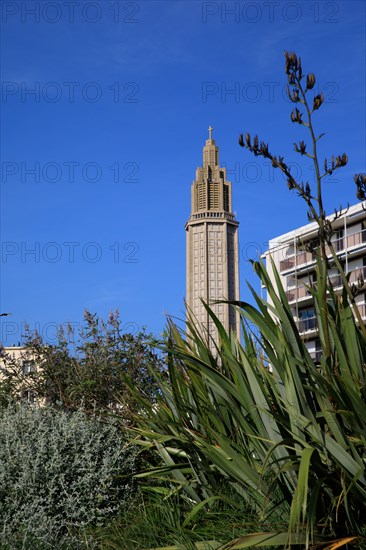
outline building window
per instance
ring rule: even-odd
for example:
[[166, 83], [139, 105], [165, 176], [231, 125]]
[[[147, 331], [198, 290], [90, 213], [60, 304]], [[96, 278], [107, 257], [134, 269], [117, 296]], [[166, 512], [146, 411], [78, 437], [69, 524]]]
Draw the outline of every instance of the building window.
[[23, 390], [21, 394], [21, 398], [28, 403], [32, 404], [35, 403], [35, 393], [29, 390]]
[[343, 229], [337, 229], [336, 232], [335, 249], [337, 252], [343, 250], [344, 248], [344, 242], [343, 237], [344, 233]]
[[223, 203], [224, 209], [225, 211], [229, 211], [229, 194], [228, 187], [226, 184], [223, 189]]
[[29, 360], [23, 360], [22, 365], [22, 371], [24, 375], [27, 375], [33, 373], [35, 370], [34, 362]]
[[305, 309], [299, 311], [298, 316], [298, 327], [300, 332], [305, 332], [311, 330], [315, 330], [316, 328], [316, 320], [314, 307], [309, 308]]

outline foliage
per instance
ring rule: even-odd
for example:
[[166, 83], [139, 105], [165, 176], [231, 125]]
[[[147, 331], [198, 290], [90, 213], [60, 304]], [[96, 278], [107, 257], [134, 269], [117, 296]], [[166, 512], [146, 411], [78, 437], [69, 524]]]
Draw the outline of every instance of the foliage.
[[[190, 504], [193, 517], [205, 500], [208, 507], [211, 499], [219, 494], [223, 482], [231, 488], [233, 502], [242, 499], [255, 509], [258, 516], [258, 528], [262, 523], [271, 524], [276, 533], [282, 533], [284, 517], [289, 521], [289, 542], [303, 542], [307, 547], [316, 542], [323, 542], [332, 537], [362, 536], [366, 527], [366, 402], [365, 375], [366, 343], [355, 322], [345, 293], [340, 300], [335, 295], [328, 319], [332, 336], [332, 365], [328, 364], [324, 354], [320, 366], [315, 365], [299, 336], [283, 291], [278, 297], [262, 265], [257, 264], [256, 269], [266, 285], [275, 304], [276, 321], [269, 313], [263, 300], [256, 295], [258, 309], [248, 304], [240, 304], [243, 322], [248, 320], [259, 328], [259, 340], [263, 354], [258, 354], [253, 336], [244, 328], [245, 345], [241, 347], [233, 335], [229, 336], [209, 309], [220, 334], [220, 342], [217, 356], [211, 353], [194, 325], [188, 325], [194, 337], [191, 342], [184, 340], [177, 328], [170, 322], [169, 363], [170, 384], [161, 380], [161, 396], [156, 407], [143, 400], [145, 414], [137, 431], [139, 445], [157, 448], [165, 465], [139, 474], [140, 477], [153, 477], [170, 482], [172, 491], [182, 491]], [[314, 297], [319, 311], [321, 295], [314, 289]], [[318, 312], [318, 321], [321, 328], [322, 318]], [[239, 549], [249, 539], [243, 539]], [[255, 546], [251, 539], [247, 547]], [[264, 358], [271, 362], [271, 370]]]
[[131, 477], [135, 469], [136, 452], [127, 445], [125, 434], [111, 421], [107, 423], [95, 418], [87, 417], [80, 411], [71, 414], [46, 408], [38, 408], [22, 405], [2, 409], [0, 416], [0, 541], [5, 549], [25, 548], [30, 550], [36, 548], [82, 548], [81, 532], [87, 525], [102, 525], [120, 510], [129, 506], [134, 488]]
[[217, 548], [219, 544], [213, 540], [206, 542], [212, 537], [219, 538], [228, 542], [240, 534], [244, 529], [251, 531], [256, 524], [256, 518], [251, 517], [244, 508], [234, 508], [221, 501], [215, 501], [210, 511], [202, 509], [191, 522], [185, 522], [189, 509], [186, 502], [177, 494], [168, 499], [161, 498], [157, 493], [155, 497], [151, 495], [139, 496], [135, 499], [130, 509], [124, 511], [109, 524], [92, 532], [93, 538], [99, 542], [101, 549], [106, 550], [119, 549], [117, 550], [143, 549], [174, 544], [183, 550], [189, 550], [199, 548], [207, 550]]
[[[106, 322], [86, 310], [85, 315], [85, 328], [80, 332], [75, 354], [70, 345], [73, 334], [60, 329], [58, 335], [58, 344], [50, 345], [44, 342], [39, 335], [28, 334], [24, 352], [20, 360], [14, 360], [3, 352], [2, 357], [5, 364], [1, 385], [5, 396], [16, 398], [22, 395], [32, 395], [36, 400], [68, 410], [76, 410], [81, 406], [88, 412], [112, 410], [122, 416], [126, 421], [130, 420], [135, 404], [125, 382], [126, 374], [149, 399], [154, 399], [155, 385], [150, 370], [163, 370], [164, 363], [153, 348], [154, 338], [143, 330], [136, 335], [122, 332], [118, 312], [112, 313]], [[32, 373], [24, 373], [22, 367], [23, 361], [31, 361], [35, 367]]]
[[[144, 412], [135, 431], [137, 443], [148, 448], [155, 447], [165, 465], [140, 473], [139, 477], [154, 478], [169, 483], [171, 493], [181, 493], [191, 509], [187, 517], [192, 518], [205, 506], [209, 510], [212, 500], [220, 497], [222, 484], [231, 490], [233, 504], [243, 500], [258, 513], [258, 529], [268, 532], [241, 536], [220, 548], [251, 548], [257, 546], [296, 546], [335, 549], [350, 543], [362, 546], [366, 530], [366, 331], [355, 301], [358, 289], [351, 286], [333, 246], [333, 220], [326, 217], [322, 196], [322, 180], [347, 164], [346, 154], [324, 161], [324, 171], [320, 170], [316, 143], [323, 136], [314, 134], [312, 115], [323, 104], [323, 94], [315, 95], [310, 105], [308, 95], [316, 83], [314, 74], [303, 75], [300, 59], [294, 53], [286, 53], [286, 73], [288, 77], [288, 96], [292, 102], [305, 109], [305, 116], [296, 106], [291, 115], [291, 120], [309, 129], [312, 145], [310, 154], [304, 141], [294, 145], [295, 151], [312, 159], [316, 176], [316, 191], [312, 192], [309, 183], [295, 181], [283, 157], [272, 155], [267, 144], [249, 136], [240, 136], [239, 143], [254, 154], [270, 159], [273, 165], [285, 174], [289, 188], [297, 191], [307, 204], [310, 218], [318, 223], [319, 245], [314, 251], [317, 257], [316, 282], [308, 288], [313, 297], [322, 354], [320, 364], [314, 362], [300, 336], [276, 269], [272, 266], [276, 281], [272, 283], [261, 261], [253, 264], [269, 296], [269, 304], [252, 291], [257, 306], [238, 302], [234, 304], [240, 310], [243, 332], [243, 346], [232, 333], [228, 335], [210, 308], [205, 306], [219, 333], [216, 352], [210, 351], [198, 325], [190, 318], [187, 324], [187, 339], [173, 323], [169, 321], [169, 337], [165, 349], [168, 355], [169, 383], [161, 379], [157, 403], [153, 406], [141, 396], [140, 401]], [[335, 267], [342, 277], [343, 291], [335, 293], [328, 276], [328, 267]], [[363, 175], [357, 174], [355, 180], [361, 198]], [[270, 528], [261, 529], [262, 522], [270, 523]]]

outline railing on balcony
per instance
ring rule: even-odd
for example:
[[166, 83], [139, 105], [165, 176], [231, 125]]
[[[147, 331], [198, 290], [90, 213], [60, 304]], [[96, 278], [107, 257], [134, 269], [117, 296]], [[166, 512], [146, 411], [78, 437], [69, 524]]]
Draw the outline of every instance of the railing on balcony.
[[357, 306], [362, 318], [365, 318], [366, 316], [366, 304], [364, 303], [360, 304], [357, 304]]
[[[340, 252], [347, 249], [364, 244], [366, 245], [366, 230], [362, 230], [353, 234], [341, 237], [332, 241], [333, 246], [336, 252]], [[327, 252], [330, 253], [328, 246], [327, 248]]]
[[[364, 244], [366, 245], [366, 229], [345, 237], [341, 237], [333, 241], [333, 245], [336, 252], [340, 252], [359, 245]], [[280, 261], [280, 272], [290, 269], [296, 266], [305, 265], [312, 262], [316, 260], [316, 254], [308, 251], [299, 251], [297, 254], [285, 259], [285, 260]], [[330, 250], [326, 246], [327, 254], [330, 255]]]
[[[313, 317], [305, 318], [301, 319], [301, 318], [296, 321], [297, 326], [300, 333], [306, 333], [304, 332], [314, 331], [318, 329], [317, 323], [317, 319], [314, 315]], [[357, 304], [357, 306], [362, 318], [365, 319], [366, 317], [366, 304], [364, 303], [360, 303], [362, 304]]]
[[[360, 285], [360, 288], [364, 286], [366, 279], [366, 268], [365, 266], [359, 267], [351, 269], [350, 271], [349, 284], [356, 284]], [[343, 286], [343, 283], [341, 275], [337, 274], [329, 277], [332, 284], [334, 288], [338, 287]]]
[[314, 317], [305, 318], [303, 319], [299, 319], [297, 322], [298, 329], [300, 333], [305, 332], [312, 330], [316, 330], [317, 328], [317, 323], [315, 315]]
[[359, 245], [366, 242], [366, 229], [351, 235], [348, 235], [346, 241], [347, 239], [347, 248], [348, 248]]
[[342, 284], [343, 284], [341, 275], [337, 274], [329, 277], [329, 279], [333, 287], [334, 288], [342, 286]]
[[322, 354], [322, 350], [316, 350], [311, 352], [310, 351], [310, 355], [314, 362], [316, 363], [320, 363], [321, 358]]
[[301, 251], [303, 252], [299, 252], [296, 256], [293, 256], [282, 261], [280, 261], [280, 270], [281, 272], [292, 268], [296, 265], [297, 266], [311, 262], [315, 259], [315, 255], [313, 253], [305, 251]]
[[[351, 270], [350, 280], [350, 283], [361, 283], [365, 281], [366, 279], [366, 267], [361, 267]], [[363, 285], [364, 284], [360, 285], [363, 286]]]
[[[361, 267], [355, 268], [351, 271], [349, 280], [350, 284], [357, 284], [361, 289], [366, 283], [366, 267]], [[308, 288], [303, 285], [297, 287], [286, 292], [286, 296], [289, 302], [297, 300], [310, 296], [311, 294]], [[343, 286], [342, 278], [340, 274], [330, 275], [329, 279], [335, 289]]]
[[290, 291], [287, 291], [286, 294], [287, 300], [290, 302], [306, 297], [311, 295], [311, 294], [308, 288], [302, 285]]

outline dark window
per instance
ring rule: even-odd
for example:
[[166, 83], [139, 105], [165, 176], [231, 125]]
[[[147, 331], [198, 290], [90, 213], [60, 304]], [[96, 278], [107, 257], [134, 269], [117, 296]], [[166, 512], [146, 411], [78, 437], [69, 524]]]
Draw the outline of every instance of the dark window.
[[34, 362], [32, 361], [27, 360], [23, 360], [22, 365], [22, 370], [24, 375], [30, 374], [34, 372], [35, 368], [34, 366]]

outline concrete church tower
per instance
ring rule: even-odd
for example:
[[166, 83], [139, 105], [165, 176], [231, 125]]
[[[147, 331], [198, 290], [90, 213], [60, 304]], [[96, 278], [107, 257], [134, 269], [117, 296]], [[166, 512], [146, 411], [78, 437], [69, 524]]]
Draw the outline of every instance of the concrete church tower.
[[197, 168], [196, 178], [191, 187], [191, 215], [185, 226], [186, 235], [186, 300], [188, 309], [192, 311], [197, 320], [208, 328], [211, 336], [216, 337], [216, 330], [212, 321], [210, 320], [200, 298], [209, 304], [226, 329], [234, 332], [239, 336], [240, 332], [239, 315], [234, 308], [224, 304], [212, 305], [212, 301], [224, 299], [233, 300], [239, 300], [238, 223], [232, 211], [232, 184], [226, 178], [226, 169], [219, 166], [218, 148], [212, 136], [213, 128], [209, 127], [209, 136], [203, 149], [203, 166]]

